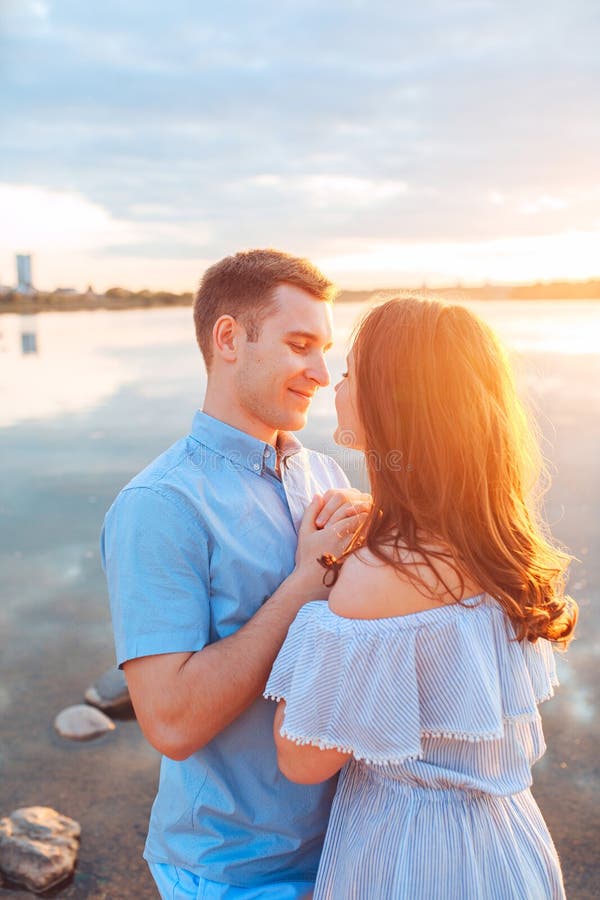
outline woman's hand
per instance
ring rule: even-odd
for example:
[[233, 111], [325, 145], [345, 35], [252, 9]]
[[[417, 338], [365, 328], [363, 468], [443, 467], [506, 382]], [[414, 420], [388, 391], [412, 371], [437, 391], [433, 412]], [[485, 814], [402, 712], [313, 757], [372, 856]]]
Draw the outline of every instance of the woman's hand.
[[322, 497], [322, 507], [315, 521], [318, 528], [322, 528], [328, 524], [334, 524], [346, 518], [351, 518], [369, 513], [372, 506], [372, 496], [353, 488], [329, 489]]
[[[323, 584], [324, 568], [317, 562], [324, 554], [330, 554], [335, 557], [341, 556], [356, 531], [365, 520], [367, 513], [367, 502], [363, 500], [351, 501], [339, 495], [333, 504], [330, 491], [325, 496], [316, 495], [306, 509], [300, 528], [296, 556], [296, 568], [294, 574], [301, 581], [309, 599], [327, 599], [330, 589]], [[322, 528], [317, 524], [327, 506], [327, 522]], [[361, 498], [370, 495], [362, 495], [356, 492]], [[341, 495], [349, 492], [335, 492]]]

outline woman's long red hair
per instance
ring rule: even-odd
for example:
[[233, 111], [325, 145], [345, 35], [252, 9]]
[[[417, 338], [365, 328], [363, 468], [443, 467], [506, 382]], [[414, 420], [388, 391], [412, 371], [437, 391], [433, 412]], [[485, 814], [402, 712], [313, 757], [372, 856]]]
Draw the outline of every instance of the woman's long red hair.
[[576, 623], [577, 606], [563, 591], [570, 557], [554, 545], [538, 513], [543, 466], [536, 437], [517, 394], [507, 356], [490, 328], [466, 308], [408, 296], [372, 308], [355, 332], [354, 345], [358, 412], [364, 432], [368, 473], [374, 501], [373, 510], [350, 551], [363, 543], [376, 556], [407, 574], [406, 550], [436, 569], [436, 558], [452, 562], [461, 582], [467, 577], [501, 604], [514, 626], [517, 638], [535, 641], [540, 636], [566, 646]]

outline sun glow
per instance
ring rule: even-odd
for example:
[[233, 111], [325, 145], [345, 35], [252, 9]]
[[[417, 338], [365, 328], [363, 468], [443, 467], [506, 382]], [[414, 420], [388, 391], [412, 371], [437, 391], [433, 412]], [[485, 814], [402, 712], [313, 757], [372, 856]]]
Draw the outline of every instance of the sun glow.
[[339, 252], [321, 257], [318, 261], [325, 271], [344, 285], [367, 289], [378, 286], [420, 285], [425, 282], [431, 286], [449, 285], [458, 282], [465, 284], [480, 284], [485, 282], [508, 283], [560, 280], [582, 280], [598, 277], [599, 267], [600, 230], [583, 232], [573, 230], [557, 234], [475, 242], [422, 242], [408, 243], [360, 242], [345, 250], [340, 245]]

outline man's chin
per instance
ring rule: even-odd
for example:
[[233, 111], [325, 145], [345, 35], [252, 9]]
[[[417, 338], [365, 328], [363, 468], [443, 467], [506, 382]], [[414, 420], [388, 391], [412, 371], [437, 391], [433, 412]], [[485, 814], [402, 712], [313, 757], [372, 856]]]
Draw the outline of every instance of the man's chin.
[[279, 430], [293, 432], [301, 430], [306, 426], [308, 417], [307, 414], [294, 414], [284, 418], [286, 423], [279, 425]]

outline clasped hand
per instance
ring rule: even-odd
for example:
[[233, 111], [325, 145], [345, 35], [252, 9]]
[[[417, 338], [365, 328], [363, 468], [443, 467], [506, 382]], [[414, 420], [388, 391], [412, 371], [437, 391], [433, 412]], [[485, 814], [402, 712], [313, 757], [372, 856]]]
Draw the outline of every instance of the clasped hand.
[[330, 591], [323, 583], [324, 570], [316, 560], [326, 554], [338, 557], [343, 553], [355, 533], [365, 520], [372, 506], [372, 499], [370, 495], [352, 488], [328, 490], [324, 495], [315, 495], [305, 512], [300, 528], [296, 558], [296, 573], [302, 580], [311, 599], [325, 599]]

